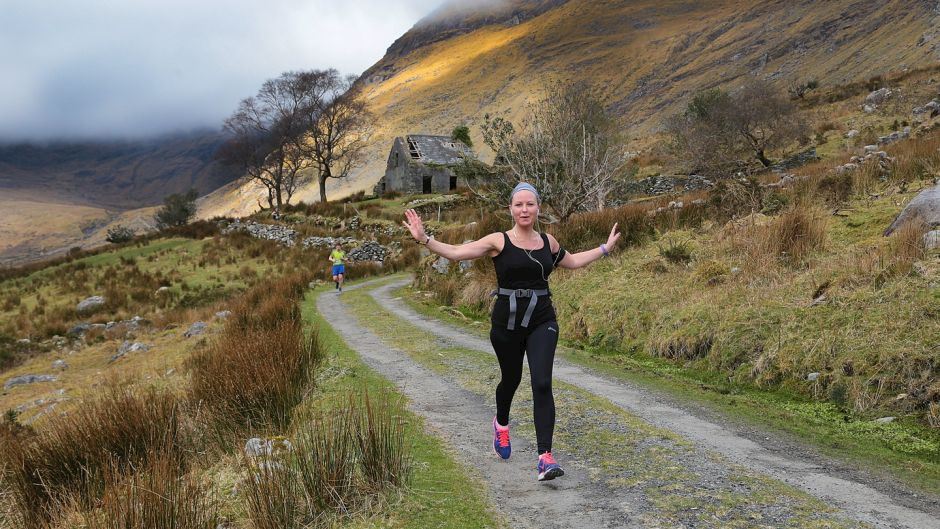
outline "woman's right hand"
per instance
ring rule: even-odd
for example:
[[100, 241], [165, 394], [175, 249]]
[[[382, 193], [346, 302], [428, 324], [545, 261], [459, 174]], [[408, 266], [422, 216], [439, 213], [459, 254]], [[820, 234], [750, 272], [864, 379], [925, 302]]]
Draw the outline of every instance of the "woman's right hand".
[[424, 243], [428, 239], [421, 219], [418, 213], [413, 209], [407, 209], [405, 213], [406, 220], [401, 223], [408, 229], [415, 240], [420, 243]]

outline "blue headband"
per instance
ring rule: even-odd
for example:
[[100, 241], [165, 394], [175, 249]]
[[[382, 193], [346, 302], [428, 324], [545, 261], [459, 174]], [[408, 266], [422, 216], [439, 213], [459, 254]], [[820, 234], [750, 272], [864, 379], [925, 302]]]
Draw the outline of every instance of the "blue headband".
[[514, 196], [517, 192], [522, 191], [529, 191], [533, 193], [536, 198], [537, 202], [540, 202], [540, 196], [535, 187], [528, 183], [524, 182], [521, 182], [516, 185], [511, 193], [510, 198], [510, 202], [512, 202]]

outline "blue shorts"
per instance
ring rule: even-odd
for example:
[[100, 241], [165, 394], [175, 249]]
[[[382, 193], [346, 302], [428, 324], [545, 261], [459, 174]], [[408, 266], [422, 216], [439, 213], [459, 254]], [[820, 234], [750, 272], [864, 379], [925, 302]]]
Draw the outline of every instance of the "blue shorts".
[[343, 264], [339, 264], [341, 265], [333, 265], [332, 268], [332, 274], [333, 276], [337, 276], [343, 274], [344, 274], [345, 269]]

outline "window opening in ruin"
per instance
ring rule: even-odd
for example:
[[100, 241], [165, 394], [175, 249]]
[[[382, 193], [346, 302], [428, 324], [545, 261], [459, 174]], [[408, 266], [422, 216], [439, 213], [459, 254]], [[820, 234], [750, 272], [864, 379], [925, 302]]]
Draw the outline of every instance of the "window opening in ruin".
[[415, 141], [409, 139], [408, 142], [409, 150], [410, 154], [413, 159], [420, 159], [421, 154]]

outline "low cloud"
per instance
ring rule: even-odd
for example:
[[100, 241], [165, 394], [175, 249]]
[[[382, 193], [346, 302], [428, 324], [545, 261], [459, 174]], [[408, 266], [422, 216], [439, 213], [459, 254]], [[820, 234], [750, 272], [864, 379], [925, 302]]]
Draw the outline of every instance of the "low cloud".
[[89, 2], [85, 0], [9, 0], [0, 4], [3, 29], [0, 35], [0, 68], [6, 80], [0, 87], [0, 141], [140, 137], [204, 127], [218, 127], [243, 98], [253, 95], [264, 81], [288, 70], [335, 67], [344, 73], [358, 74], [382, 57], [387, 46], [442, 2], [438, 0], [359, 0], [344, 3], [324, 0], [209, 0], [197, 2], [178, 0], [139, 0], [132, 2]]

